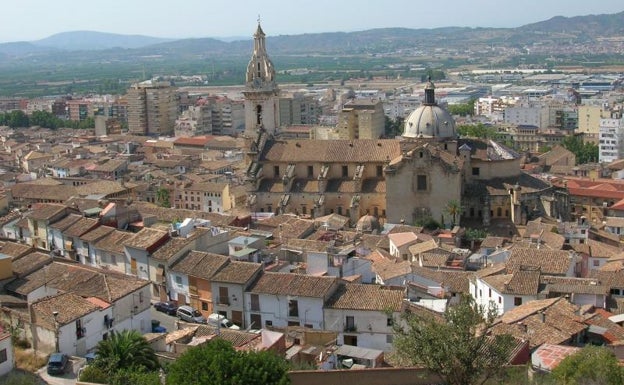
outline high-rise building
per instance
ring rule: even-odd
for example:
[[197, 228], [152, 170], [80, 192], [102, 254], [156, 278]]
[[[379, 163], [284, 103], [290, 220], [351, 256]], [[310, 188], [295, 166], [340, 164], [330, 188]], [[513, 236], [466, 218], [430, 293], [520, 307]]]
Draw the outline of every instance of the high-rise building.
[[611, 118], [600, 119], [599, 136], [599, 157], [598, 161], [601, 163], [609, 163], [615, 160], [624, 158], [624, 120], [621, 111], [611, 111]]
[[177, 115], [177, 101], [175, 89], [171, 86], [169, 82], [162, 82], [150, 80], [132, 85], [126, 96], [128, 107], [128, 129], [131, 134], [144, 135], [168, 135], [173, 134], [175, 122]]
[[355, 99], [345, 103], [339, 115], [337, 129], [338, 135], [340, 139], [377, 139], [383, 136], [385, 124], [383, 105], [382, 101], [375, 99]]

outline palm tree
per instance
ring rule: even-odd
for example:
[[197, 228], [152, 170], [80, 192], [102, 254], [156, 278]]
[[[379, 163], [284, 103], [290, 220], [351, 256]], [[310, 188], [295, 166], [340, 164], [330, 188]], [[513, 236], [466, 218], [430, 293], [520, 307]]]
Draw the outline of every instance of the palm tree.
[[457, 216], [461, 214], [462, 210], [462, 208], [460, 202], [456, 200], [452, 200], [447, 203], [447, 204], [444, 210], [447, 213], [452, 216], [452, 226], [455, 226]]
[[153, 350], [143, 336], [137, 330], [124, 330], [120, 332], [113, 332], [109, 338], [99, 342], [96, 349], [97, 355], [96, 364], [109, 373], [112, 374], [124, 369], [137, 368], [143, 368], [147, 370], [154, 370], [159, 368], [159, 363]]

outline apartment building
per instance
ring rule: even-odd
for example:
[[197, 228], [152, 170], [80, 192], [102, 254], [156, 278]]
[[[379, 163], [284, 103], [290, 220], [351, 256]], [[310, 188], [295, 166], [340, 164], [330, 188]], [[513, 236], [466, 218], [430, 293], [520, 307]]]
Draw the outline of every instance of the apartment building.
[[171, 87], [170, 82], [162, 82], [151, 80], [135, 84], [129, 89], [126, 96], [128, 113], [128, 129], [131, 134], [144, 135], [168, 135], [174, 133], [175, 120], [177, 116], [177, 105], [175, 88]]

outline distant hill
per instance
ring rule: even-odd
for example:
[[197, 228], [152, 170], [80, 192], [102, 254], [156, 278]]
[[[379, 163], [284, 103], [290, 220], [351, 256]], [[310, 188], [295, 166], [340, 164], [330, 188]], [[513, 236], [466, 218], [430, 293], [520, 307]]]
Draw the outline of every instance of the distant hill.
[[[386, 28], [352, 32], [334, 32], [307, 34], [267, 36], [267, 45], [272, 55], [312, 55], [371, 54], [400, 51], [405, 49], [420, 50], [442, 47], [464, 49], [477, 49], [493, 45], [499, 45], [521, 47], [535, 43], [545, 43], [557, 45], [561, 42], [568, 44], [582, 43], [590, 45], [600, 37], [624, 36], [624, 12], [614, 14], [581, 16], [568, 18], [559, 16], [543, 21], [516, 28], [484, 28], [450, 27], [429, 29]], [[87, 31], [73, 31], [54, 35], [38, 41], [0, 44], [0, 57], [15, 59], [35, 54], [39, 60], [45, 60], [46, 55], [53, 56], [55, 61], [60, 61], [59, 52], [74, 51], [99, 50], [98, 58], [104, 61], [108, 58], [158, 55], [173, 59], [190, 58], [203, 58], [216, 55], [227, 57], [249, 54], [252, 44], [249, 38], [234, 39], [200, 38], [175, 40], [136, 35], [124, 35]], [[75, 55], [68, 54], [66, 60], [75, 60]]]
[[34, 46], [74, 51], [81, 50], [98, 50], [114, 48], [123, 48], [128, 49], [139, 48], [155, 44], [173, 40], [139, 35], [127, 35], [89, 31], [73, 31], [67, 32], [59, 33], [43, 39], [31, 42]]

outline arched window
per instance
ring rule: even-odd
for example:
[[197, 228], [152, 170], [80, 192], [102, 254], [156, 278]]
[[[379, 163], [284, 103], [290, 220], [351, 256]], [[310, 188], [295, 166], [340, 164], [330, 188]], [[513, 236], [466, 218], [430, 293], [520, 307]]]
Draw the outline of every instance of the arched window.
[[257, 105], [256, 107], [256, 111], [257, 123], [259, 126], [262, 122], [262, 107], [261, 105]]

